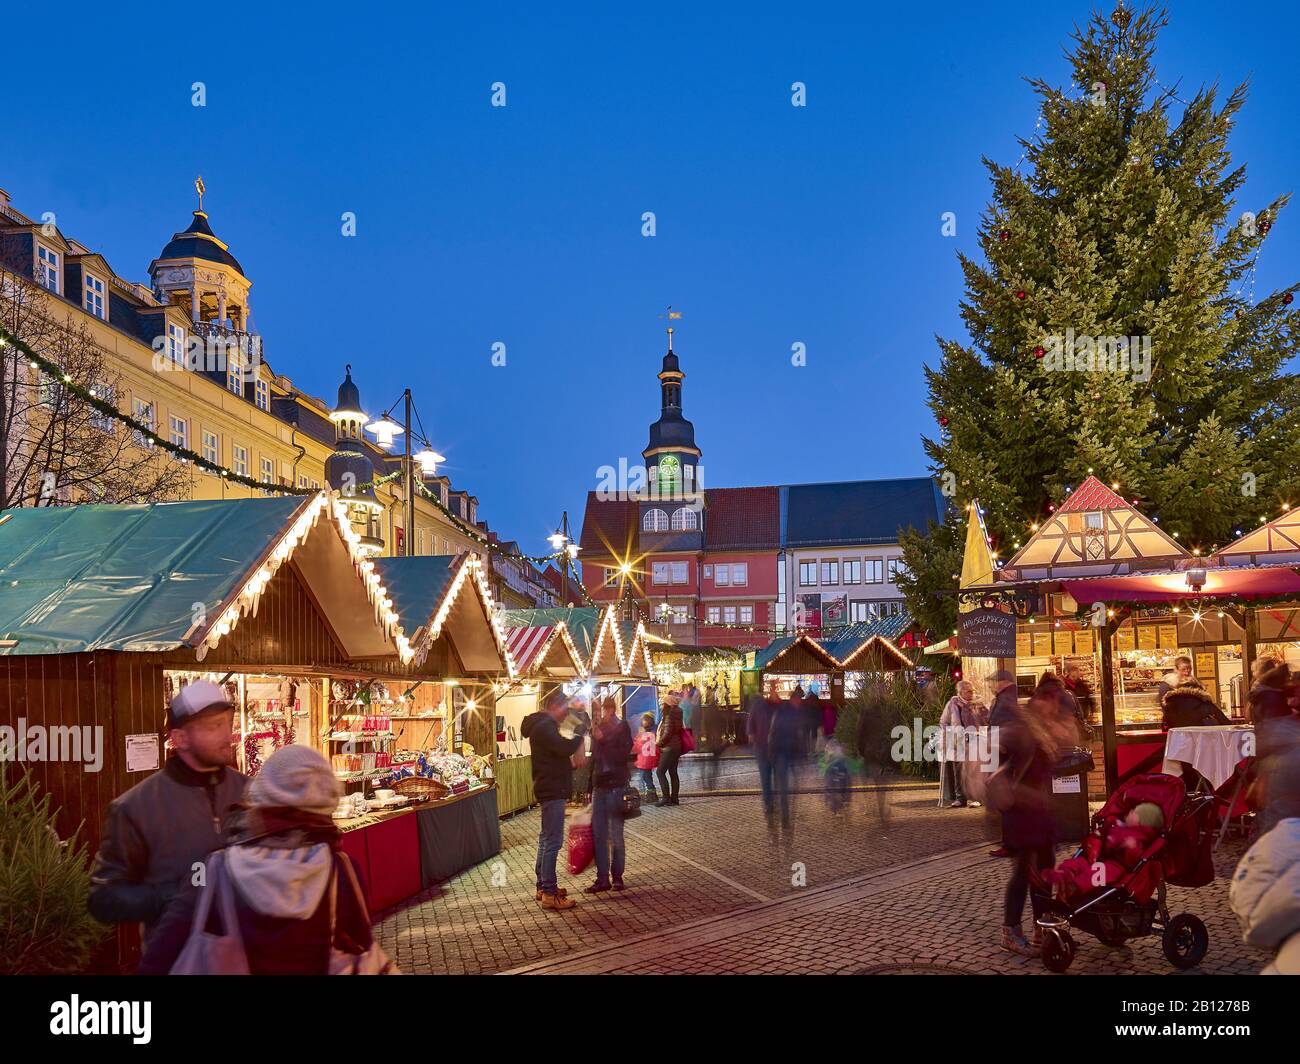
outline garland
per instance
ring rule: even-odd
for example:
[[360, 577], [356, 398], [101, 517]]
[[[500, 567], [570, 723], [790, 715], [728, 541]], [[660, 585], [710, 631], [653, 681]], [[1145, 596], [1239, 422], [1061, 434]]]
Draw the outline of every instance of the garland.
[[417, 478], [414, 482], [417, 492], [421, 494], [463, 534], [490, 552], [500, 557], [541, 565], [567, 557], [567, 552], [562, 550], [546, 555], [531, 556], [508, 551], [465, 523], [462, 519], [442, 503], [440, 496], [431, 491]]

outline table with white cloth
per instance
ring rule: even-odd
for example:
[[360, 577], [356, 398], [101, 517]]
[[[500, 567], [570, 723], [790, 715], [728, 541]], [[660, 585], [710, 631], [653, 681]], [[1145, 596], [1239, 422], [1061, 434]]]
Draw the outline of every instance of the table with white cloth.
[[1163, 772], [1175, 775], [1181, 775], [1181, 763], [1189, 765], [1206, 778], [1213, 788], [1217, 789], [1231, 777], [1238, 763], [1244, 758], [1255, 755], [1255, 735], [1253, 726], [1186, 726], [1170, 729], [1167, 734]]

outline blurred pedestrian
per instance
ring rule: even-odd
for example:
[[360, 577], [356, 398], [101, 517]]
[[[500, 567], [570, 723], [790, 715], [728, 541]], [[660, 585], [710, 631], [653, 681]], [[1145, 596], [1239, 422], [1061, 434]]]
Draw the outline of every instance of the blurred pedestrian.
[[88, 906], [92, 916], [104, 923], [143, 923], [143, 945], [147, 950], [158, 923], [172, 899], [192, 880], [195, 869], [211, 851], [221, 848], [225, 822], [243, 794], [247, 778], [233, 769], [233, 704], [224, 690], [212, 681], [198, 680], [181, 689], [170, 701], [166, 723], [172, 752], [163, 767], [111, 802], [99, 849], [92, 866]]
[[770, 725], [769, 746], [772, 767], [774, 798], [780, 814], [780, 827], [785, 834], [792, 832], [792, 792], [795, 766], [800, 758], [805, 737], [805, 730], [802, 709], [795, 707], [790, 701], [782, 701], [777, 706]]
[[[334, 974], [396, 974], [395, 968], [374, 944], [370, 919], [360, 879], [349, 857], [339, 850], [340, 833], [331, 817], [343, 790], [324, 756], [309, 747], [295, 744], [283, 747], [271, 755], [247, 787], [244, 811], [233, 823], [228, 846], [207, 856], [205, 878], [173, 899], [141, 959], [140, 974], [167, 975], [179, 961], [182, 974], [319, 975]], [[236, 926], [222, 926], [222, 938], [238, 942], [245, 971], [231, 970], [238, 957], [207, 955], [193, 940], [207, 931], [207, 914], [232, 904]], [[342, 971], [333, 950], [346, 955]], [[208, 970], [215, 958], [222, 970]]]
[[749, 700], [747, 727], [748, 737], [758, 772], [764, 815], [770, 818], [773, 813], [773, 773], [770, 746], [771, 725], [781, 701], [774, 690], [770, 688], [766, 696], [752, 695]]
[[629, 781], [629, 762], [632, 752], [632, 738], [628, 724], [619, 716], [615, 699], [607, 698], [601, 708], [601, 714], [593, 729], [593, 777], [592, 824], [595, 849], [596, 879], [584, 892], [594, 895], [611, 889], [619, 891], [624, 889], [625, 852], [623, 810], [623, 797]]
[[701, 708], [701, 714], [705, 744], [709, 757], [707, 764], [708, 780], [707, 785], [709, 790], [715, 790], [722, 756], [727, 743], [724, 738], [724, 722], [721, 708], [715, 702], [705, 702]]
[[1272, 719], [1286, 717], [1291, 713], [1290, 701], [1293, 695], [1293, 680], [1289, 666], [1281, 659], [1274, 657], [1261, 657], [1255, 661], [1252, 670], [1254, 682], [1249, 693], [1249, 705], [1252, 722], [1257, 726]]
[[[1003, 842], [1014, 864], [1005, 890], [1001, 948], [1027, 956], [1035, 955], [1042, 938], [1036, 921], [1041, 912], [1043, 896], [1038, 877], [1042, 870], [1054, 866], [1054, 824], [1050, 808], [1051, 772], [1058, 756], [1057, 730], [1052, 719], [1059, 707], [1049, 699], [1035, 695], [1024, 710], [1017, 708], [1015, 717], [1001, 725], [998, 736], [1000, 764], [997, 772], [1002, 786], [995, 789], [995, 781], [989, 780], [990, 795], [1001, 793], [1008, 797], [1000, 803]], [[1021, 927], [1026, 896], [1030, 898], [1035, 923], [1031, 940], [1027, 941]]]
[[1243, 857], [1235, 870], [1229, 890], [1230, 903], [1242, 927], [1244, 944], [1273, 953], [1273, 959], [1260, 974], [1300, 975], [1300, 816], [1281, 820], [1259, 837]]
[[[988, 716], [990, 749], [994, 749], [1000, 746], [1000, 733], [1002, 728], [1015, 722], [1019, 718], [1018, 698], [1015, 677], [1010, 671], [1002, 669], [994, 672], [990, 680], [994, 696]], [[1008, 857], [1012, 854], [1004, 842], [989, 852], [994, 857]]]
[[545, 699], [542, 709], [525, 717], [521, 724], [521, 735], [529, 740], [534, 791], [541, 808], [541, 818], [536, 865], [536, 899], [544, 909], [561, 911], [573, 908], [575, 904], [564, 889], [558, 887], [556, 864], [564, 839], [565, 804], [573, 791], [573, 767], [586, 764], [582, 734], [567, 739], [559, 732], [559, 724], [569, 716], [568, 700], [561, 689], [554, 689]]

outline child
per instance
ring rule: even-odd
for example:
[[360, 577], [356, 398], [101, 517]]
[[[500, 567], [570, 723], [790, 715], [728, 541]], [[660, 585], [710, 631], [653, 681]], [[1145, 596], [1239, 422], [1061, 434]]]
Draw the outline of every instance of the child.
[[642, 731], [633, 739], [633, 751], [636, 757], [635, 764], [640, 774], [641, 784], [645, 792], [644, 797], [651, 801], [657, 801], [654, 772], [659, 760], [655, 723], [653, 713], [644, 713], [641, 719]]
[[1054, 869], [1043, 872], [1044, 881], [1060, 888], [1059, 895], [1067, 900], [1086, 893], [1091, 889], [1116, 883], [1127, 871], [1131, 871], [1165, 827], [1162, 809], [1154, 803], [1144, 802], [1135, 805], [1122, 820], [1116, 817], [1106, 817], [1099, 835], [1090, 835], [1083, 843], [1083, 854], [1064, 861]]

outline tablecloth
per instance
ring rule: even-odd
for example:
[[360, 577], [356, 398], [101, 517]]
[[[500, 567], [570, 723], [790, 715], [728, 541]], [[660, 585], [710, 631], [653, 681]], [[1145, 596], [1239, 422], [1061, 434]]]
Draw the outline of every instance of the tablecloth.
[[1216, 789], [1231, 777], [1236, 766], [1242, 758], [1254, 755], [1255, 730], [1251, 727], [1229, 726], [1171, 728], [1167, 734], [1163, 772], [1180, 775], [1182, 763], [1188, 764], [1208, 780]]
[[419, 837], [420, 865], [424, 888], [484, 861], [500, 852], [501, 846], [496, 788], [490, 788], [470, 793], [458, 799], [434, 803], [418, 810], [416, 815]]

